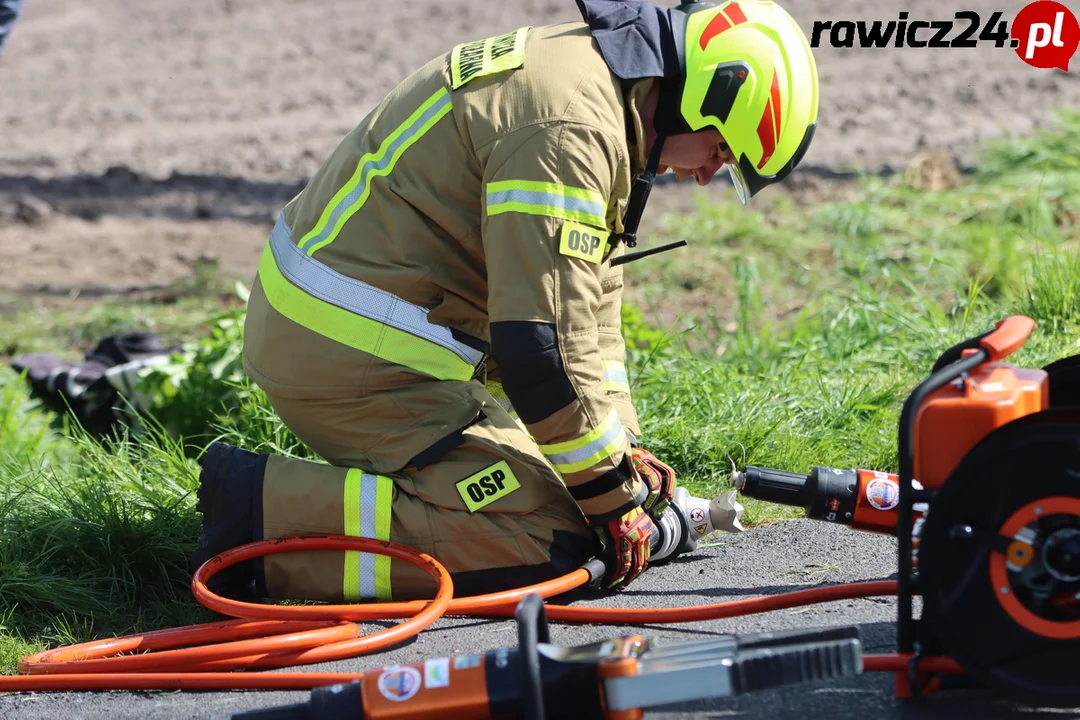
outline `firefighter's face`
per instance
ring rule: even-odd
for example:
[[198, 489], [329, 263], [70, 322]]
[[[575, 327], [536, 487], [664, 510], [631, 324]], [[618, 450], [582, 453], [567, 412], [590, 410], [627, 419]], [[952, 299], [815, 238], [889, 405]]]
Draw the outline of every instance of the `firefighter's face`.
[[709, 128], [698, 132], [673, 135], [666, 138], [661, 155], [658, 173], [663, 174], [670, 168], [680, 181], [691, 176], [701, 186], [707, 185], [713, 177], [726, 163], [734, 162], [734, 157], [729, 149], [720, 150], [723, 139], [719, 131], [714, 128]]

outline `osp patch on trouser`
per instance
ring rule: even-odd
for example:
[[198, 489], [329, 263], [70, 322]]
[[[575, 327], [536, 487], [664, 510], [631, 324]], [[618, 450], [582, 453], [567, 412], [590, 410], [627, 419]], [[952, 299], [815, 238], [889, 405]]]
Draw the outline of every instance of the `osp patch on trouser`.
[[[373, 427], [384, 437], [388, 428], [365, 415], [362, 402], [338, 398], [297, 400], [268, 394], [276, 410], [293, 432], [334, 465], [276, 456], [269, 459], [263, 484], [262, 523], [264, 538], [307, 533], [329, 533], [368, 536], [407, 545], [436, 557], [454, 577], [456, 595], [470, 595], [538, 582], [573, 570], [592, 555], [592, 536], [578, 507], [555, 472], [542, 457], [534, 442], [476, 381], [469, 383], [423, 383], [394, 391], [395, 400], [407, 408], [413, 393], [427, 403], [434, 385], [484, 399], [482, 416], [460, 432], [459, 443], [429, 465], [414, 461], [397, 471], [377, 475], [356, 466], [378, 467], [393, 455], [394, 441], [385, 439], [385, 453], [372, 444]], [[272, 555], [263, 561], [264, 586], [269, 597], [326, 600], [431, 598], [436, 587], [427, 575], [405, 563], [361, 552], [309, 552]]]

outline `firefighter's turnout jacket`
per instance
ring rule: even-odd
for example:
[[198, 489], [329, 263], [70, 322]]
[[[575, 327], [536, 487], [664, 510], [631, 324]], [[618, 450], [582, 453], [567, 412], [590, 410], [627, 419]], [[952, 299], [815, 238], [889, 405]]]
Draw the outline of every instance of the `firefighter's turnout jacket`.
[[[646, 491], [627, 458], [630, 441], [639, 431], [627, 383], [620, 323], [622, 267], [611, 267], [633, 176], [644, 166], [644, 130], [637, 109], [651, 81], [625, 82], [611, 72], [586, 24], [576, 23], [514, 31], [461, 45], [414, 72], [349, 133], [301, 193], [284, 208], [262, 255], [247, 314], [244, 366], [292, 430], [332, 465], [272, 458], [263, 488], [262, 531], [267, 537], [302, 532], [337, 532], [391, 539], [432, 552], [461, 581], [483, 591], [494, 585], [568, 570], [591, 553], [589, 525], [618, 517], [643, 502]], [[325, 553], [317, 557], [278, 556], [265, 562], [269, 594], [313, 597], [408, 596], [430, 591], [428, 583], [405, 565], [368, 555]], [[516, 567], [525, 575], [489, 572]]]

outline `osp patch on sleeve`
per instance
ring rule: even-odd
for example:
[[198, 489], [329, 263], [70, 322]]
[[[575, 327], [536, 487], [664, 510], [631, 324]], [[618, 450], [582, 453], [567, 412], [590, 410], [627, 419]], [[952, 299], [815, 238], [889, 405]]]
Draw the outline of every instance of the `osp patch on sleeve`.
[[452, 87], [455, 90], [476, 78], [523, 67], [525, 59], [525, 43], [527, 32], [531, 28], [527, 26], [512, 32], [455, 46], [451, 53], [450, 63]]
[[475, 512], [506, 496], [520, 488], [520, 484], [511, 470], [506, 461], [500, 461], [460, 481], [455, 485], [469, 512]]
[[565, 255], [582, 259], [593, 263], [600, 264], [604, 258], [610, 232], [567, 221], [563, 224], [560, 236], [559, 252]]

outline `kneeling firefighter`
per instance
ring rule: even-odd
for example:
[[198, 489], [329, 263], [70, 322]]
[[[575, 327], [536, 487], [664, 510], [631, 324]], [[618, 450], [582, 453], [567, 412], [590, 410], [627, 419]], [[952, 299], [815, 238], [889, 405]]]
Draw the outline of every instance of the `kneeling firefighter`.
[[[283, 422], [330, 465], [212, 445], [204, 457], [198, 502], [204, 526], [193, 564], [241, 543], [285, 535], [331, 533], [387, 539], [430, 553], [449, 569], [459, 596], [543, 581], [576, 568], [602, 550], [616, 558], [607, 585], [625, 585], [647, 567], [654, 526], [675, 490], [675, 472], [634, 442], [640, 431], [628, 388], [620, 321], [623, 243], [631, 246], [652, 179], [670, 169], [703, 185], [726, 164], [741, 202], [791, 173], [810, 145], [817, 114], [817, 72], [808, 42], [790, 15], [771, 2], [686, 3], [675, 8], [621, 0], [577, 0], [585, 22], [524, 29], [458, 46], [421, 68], [388, 95], [341, 143], [301, 193], [283, 209], [262, 256], [246, 319], [244, 368], [265, 393]], [[281, 598], [341, 600], [430, 598], [434, 584], [413, 567], [365, 552], [279, 554], [222, 572], [218, 591]]]

